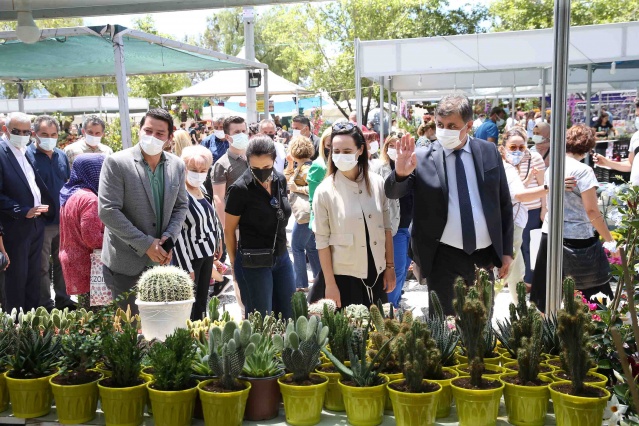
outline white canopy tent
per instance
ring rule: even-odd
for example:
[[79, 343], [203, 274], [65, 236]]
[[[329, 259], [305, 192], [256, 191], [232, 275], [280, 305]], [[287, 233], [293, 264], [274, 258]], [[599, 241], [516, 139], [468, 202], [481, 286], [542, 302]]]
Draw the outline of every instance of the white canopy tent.
[[[29, 114], [52, 113], [73, 114], [100, 113], [119, 112], [119, 107], [118, 98], [114, 96], [88, 96], [84, 97], [46, 98], [24, 99], [24, 112]], [[149, 103], [147, 99], [141, 98], [128, 98], [130, 113], [143, 112], [149, 110]], [[19, 99], [0, 99], [0, 113], [8, 113], [19, 110]]]

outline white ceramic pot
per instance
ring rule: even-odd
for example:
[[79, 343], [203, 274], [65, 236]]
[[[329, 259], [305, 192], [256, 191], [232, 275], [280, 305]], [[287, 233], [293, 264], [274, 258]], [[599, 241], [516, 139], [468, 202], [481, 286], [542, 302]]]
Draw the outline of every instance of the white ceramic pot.
[[142, 333], [147, 340], [157, 339], [162, 341], [177, 328], [186, 328], [187, 321], [190, 317], [193, 303], [196, 299], [191, 299], [183, 301], [167, 302], [148, 302], [137, 299], [135, 302], [138, 306], [142, 329]]

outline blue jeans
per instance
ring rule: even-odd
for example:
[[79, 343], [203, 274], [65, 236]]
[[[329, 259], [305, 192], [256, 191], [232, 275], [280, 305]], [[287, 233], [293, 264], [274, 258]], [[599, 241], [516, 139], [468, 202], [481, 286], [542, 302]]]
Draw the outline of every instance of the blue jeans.
[[291, 245], [293, 256], [293, 261], [295, 273], [295, 283], [297, 289], [304, 288], [308, 288], [308, 279], [306, 265], [306, 255], [308, 255], [309, 262], [311, 266], [313, 277], [316, 278], [321, 269], [318, 252], [316, 248], [316, 244], [314, 234], [307, 224], [299, 224], [295, 222], [292, 230]]
[[293, 267], [288, 252], [276, 257], [274, 266], [270, 268], [243, 268], [241, 250], [237, 250], [234, 268], [235, 277], [239, 287], [242, 300], [245, 310], [245, 315], [248, 319], [248, 314], [256, 310], [265, 315], [273, 311], [276, 315], [281, 312], [284, 318], [292, 317], [291, 306], [291, 299], [295, 289]]
[[411, 260], [408, 256], [408, 250], [410, 238], [410, 233], [408, 228], [399, 228], [393, 239], [394, 255], [394, 259], [396, 278], [396, 287], [392, 292], [388, 294], [388, 299], [395, 307], [399, 307], [399, 302], [401, 298], [401, 294]]

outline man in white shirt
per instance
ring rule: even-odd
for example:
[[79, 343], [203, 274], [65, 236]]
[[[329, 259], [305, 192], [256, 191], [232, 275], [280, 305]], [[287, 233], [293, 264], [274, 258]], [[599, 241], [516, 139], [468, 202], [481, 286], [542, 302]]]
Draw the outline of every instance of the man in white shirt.
[[4, 310], [9, 313], [13, 308], [27, 310], [38, 307], [40, 292], [40, 266], [45, 224], [41, 215], [50, 215], [49, 204], [53, 204], [46, 186], [37, 172], [34, 166], [25, 154], [32, 133], [29, 117], [22, 113], [12, 113], [2, 128], [4, 135], [0, 140], [0, 222], [4, 229], [4, 244], [11, 261], [6, 271], [6, 282], [10, 284], [6, 289]]

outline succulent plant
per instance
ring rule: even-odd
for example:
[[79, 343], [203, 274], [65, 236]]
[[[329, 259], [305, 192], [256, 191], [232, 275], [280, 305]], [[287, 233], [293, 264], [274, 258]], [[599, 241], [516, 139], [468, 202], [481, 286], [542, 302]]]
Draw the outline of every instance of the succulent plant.
[[209, 332], [209, 367], [218, 378], [220, 385], [225, 389], [231, 391], [237, 390], [243, 388], [238, 384], [237, 380], [243, 369], [245, 363], [246, 357], [251, 355], [254, 351], [260, 339], [260, 335], [256, 333], [252, 334], [250, 323], [246, 319], [238, 325], [234, 322], [227, 322], [223, 329], [217, 326], [213, 326]]
[[314, 315], [323, 316], [325, 306], [331, 312], [335, 312], [337, 308], [336, 304], [333, 300], [329, 299], [321, 299], [311, 304], [308, 308], [309, 315]]
[[10, 315], [4, 312], [0, 308], [0, 372], [4, 372], [9, 358], [15, 350], [17, 339], [17, 331], [15, 325], [15, 315]]
[[154, 388], [161, 391], [178, 391], [188, 389], [195, 385], [191, 377], [191, 366], [195, 356], [195, 341], [187, 329], [177, 328], [171, 335], [167, 336], [164, 342], [158, 342], [153, 345], [148, 353], [151, 364], [153, 367]]
[[[382, 352], [381, 356], [387, 359], [384, 372], [397, 373], [402, 372], [402, 364], [400, 360], [397, 346], [399, 342], [398, 337], [404, 335], [410, 328], [413, 321], [412, 311], [400, 312], [396, 316], [392, 306], [387, 317], [382, 316], [383, 308], [376, 305], [371, 306], [370, 311], [371, 321], [375, 328], [370, 334], [370, 340], [371, 346], [368, 351], [368, 358], [374, 358], [378, 352]], [[389, 344], [385, 343], [392, 342]]]
[[256, 378], [273, 377], [279, 375], [283, 370], [283, 366], [278, 356], [279, 348], [275, 346], [272, 336], [285, 333], [286, 323], [282, 318], [281, 314], [277, 317], [272, 313], [263, 317], [259, 311], [249, 314], [248, 320], [251, 325], [253, 333], [257, 333], [260, 337], [259, 342], [257, 340], [255, 350], [251, 355], [246, 357], [243, 374], [248, 377]]
[[60, 351], [59, 372], [60, 376], [72, 375], [78, 380], [85, 380], [90, 376], [87, 371], [95, 367], [102, 354], [101, 339], [101, 335], [97, 333], [84, 332], [77, 330], [60, 336], [61, 346]]
[[164, 302], [183, 301], [193, 299], [193, 282], [188, 273], [178, 267], [172, 266], [156, 266], [143, 273], [138, 282], [137, 287], [137, 293], [139, 300], [146, 302]]
[[344, 363], [348, 358], [348, 347], [349, 337], [352, 331], [347, 318], [340, 312], [334, 313], [327, 305], [323, 305], [323, 311], [322, 320], [329, 330], [328, 336], [330, 348], [332, 353], [340, 362]]
[[319, 362], [320, 351], [325, 348], [328, 341], [328, 334], [329, 330], [327, 326], [323, 326], [321, 321], [315, 315], [309, 319], [304, 316], [299, 316], [296, 321], [288, 324], [284, 338], [280, 335], [273, 336], [273, 341], [276, 348], [282, 352], [282, 360], [285, 366], [292, 374], [293, 382], [300, 383], [310, 379], [310, 374], [315, 370]]
[[487, 273], [484, 272], [474, 286], [467, 289], [465, 282], [462, 278], [458, 278], [455, 283], [455, 300], [452, 302], [456, 313], [455, 321], [467, 353], [469, 365], [471, 386], [475, 387], [480, 386], [484, 367], [483, 359], [485, 342], [484, 337], [488, 317], [486, 307], [484, 303], [483, 295], [485, 286], [489, 283]]
[[222, 315], [220, 315], [219, 308], [221, 302], [217, 296], [213, 296], [208, 303], [208, 318], [212, 323], [220, 322], [223, 324], [232, 320], [228, 311], [224, 310], [223, 311]]
[[368, 307], [364, 305], [354, 304], [346, 307], [344, 311], [345, 315], [349, 320], [350, 324], [357, 328], [363, 328], [367, 327], [370, 319], [370, 313]]
[[509, 306], [509, 319], [504, 321], [497, 321], [497, 327], [494, 331], [501, 342], [504, 348], [506, 348], [513, 358], [517, 359], [519, 350], [523, 338], [531, 338], [533, 335], [533, 323], [536, 318], [539, 317], [539, 313], [534, 304], [527, 306], [526, 301], [526, 286], [524, 282], [519, 282], [516, 287], [518, 301], [517, 305], [511, 303]]
[[539, 367], [541, 360], [541, 354], [543, 347], [543, 324], [541, 315], [536, 309], [531, 316], [531, 335], [522, 337], [519, 346], [518, 344], [517, 360], [519, 368], [518, 374], [521, 384], [524, 384], [536, 381], [539, 373]]
[[584, 390], [584, 380], [588, 371], [594, 364], [590, 356], [591, 342], [591, 336], [595, 328], [588, 311], [588, 307], [583, 303], [580, 296], [575, 297], [575, 281], [571, 278], [565, 278], [563, 285], [563, 309], [559, 310], [557, 315], [558, 325], [557, 332], [561, 342], [561, 352], [560, 356], [562, 367], [570, 376], [574, 395], [581, 395]]
[[110, 333], [106, 333], [102, 339], [102, 353], [104, 356], [104, 362], [112, 372], [112, 376], [109, 379], [109, 383], [112, 387], [121, 388], [134, 386], [140, 384], [140, 374], [142, 362], [145, 355], [145, 347], [139, 339], [134, 319], [130, 322], [126, 321], [127, 316], [117, 316], [126, 320], [118, 323], [119, 331], [115, 330]]
[[14, 378], [30, 379], [44, 377], [54, 373], [60, 353], [60, 341], [59, 337], [51, 327], [41, 330], [37, 323], [32, 326], [23, 323], [17, 330], [17, 335], [15, 349], [12, 354], [8, 357], [8, 364], [10, 368], [10, 376]]
[[543, 335], [544, 347], [543, 351], [547, 354], [552, 355], [559, 355], [561, 350], [561, 344], [557, 330], [558, 326], [558, 322], [556, 313], [552, 312], [546, 314], [543, 319]]
[[292, 318], [295, 322], [299, 317], [303, 316], [308, 318], [309, 314], [308, 307], [308, 303], [306, 298], [306, 294], [303, 292], [295, 292], [291, 299], [291, 304], [293, 316]]
[[403, 337], [397, 339], [399, 352], [406, 384], [412, 393], [419, 393], [422, 391], [423, 381], [427, 374], [443, 377], [441, 359], [441, 355], [437, 347], [435, 342], [431, 337], [430, 333], [426, 324], [418, 321], [414, 321], [409, 329]]
[[[459, 335], [456, 330], [449, 327], [439, 298], [435, 292], [431, 290], [429, 299], [430, 305], [429, 314], [426, 320], [431, 336], [440, 352], [441, 356], [441, 364], [444, 366], [450, 366], [454, 365], [456, 361], [455, 356], [456, 347], [459, 340]], [[437, 380], [442, 377], [433, 377], [432, 374], [438, 374], [434, 371], [427, 371], [427, 378]]]
[[381, 375], [381, 371], [385, 366], [387, 361], [390, 356], [390, 351], [385, 349], [393, 340], [388, 340], [384, 344], [371, 360], [367, 359], [366, 352], [369, 330], [370, 326], [363, 329], [355, 329], [350, 333], [349, 340], [348, 349], [350, 364], [350, 368], [346, 366], [341, 362], [331, 353], [324, 349], [323, 352], [331, 361], [344, 378], [350, 379], [358, 387], [369, 387], [379, 385], [383, 383], [383, 379]]

